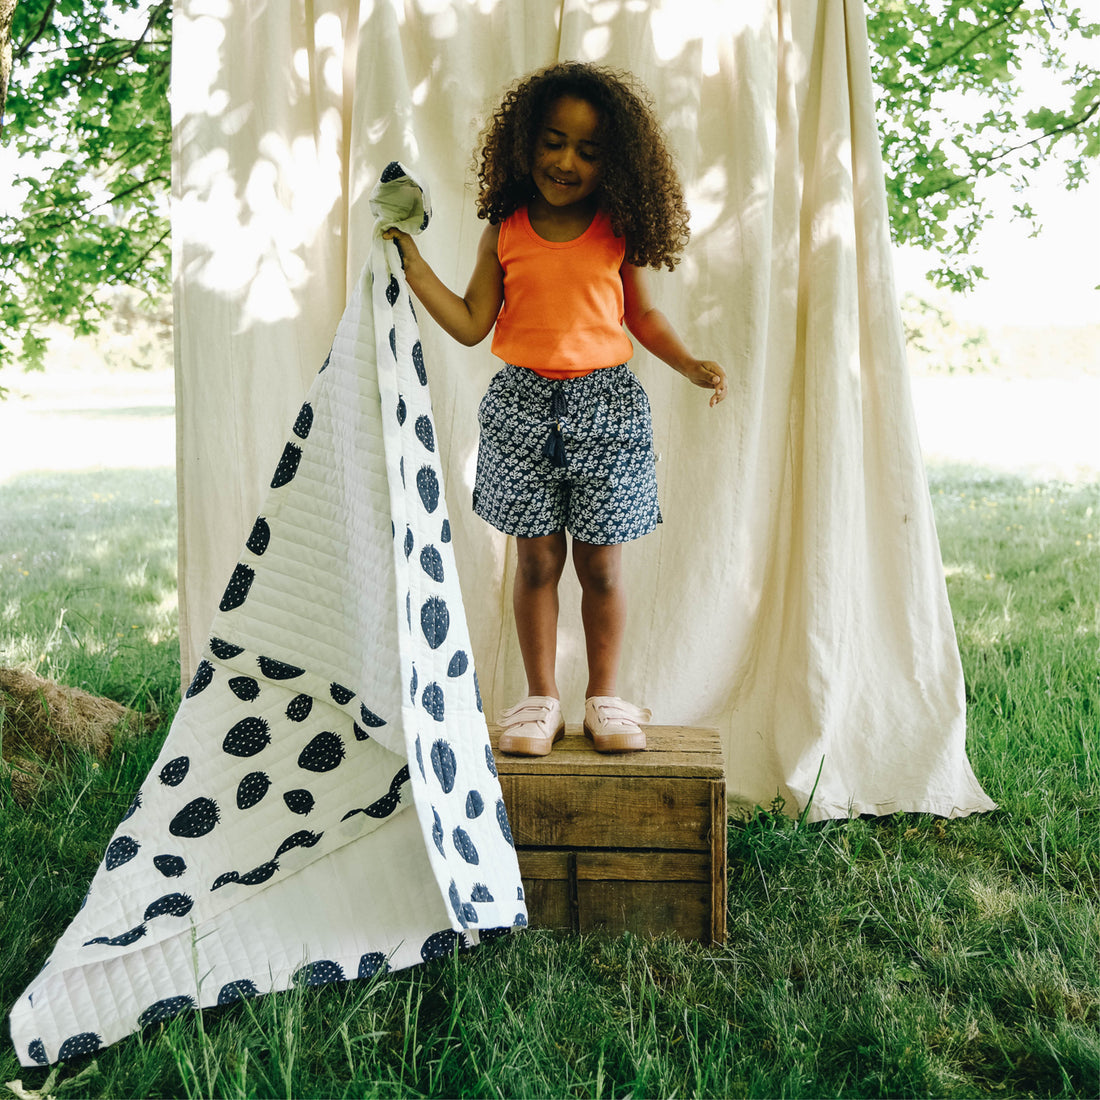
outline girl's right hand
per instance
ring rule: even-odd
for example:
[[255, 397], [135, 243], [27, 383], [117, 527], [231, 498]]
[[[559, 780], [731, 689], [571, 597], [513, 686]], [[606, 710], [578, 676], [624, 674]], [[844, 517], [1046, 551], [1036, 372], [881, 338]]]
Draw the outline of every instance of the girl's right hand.
[[394, 241], [401, 257], [403, 269], [407, 272], [410, 264], [415, 263], [421, 259], [415, 240], [412, 236], [392, 226], [383, 232], [383, 239]]
[[483, 232], [478, 248], [478, 259], [465, 294], [462, 298], [445, 286], [420, 253], [413, 237], [395, 227], [383, 230], [382, 237], [395, 243], [400, 253], [406, 281], [410, 289], [431, 316], [450, 336], [467, 346], [473, 346], [481, 341], [493, 327], [503, 301], [503, 275], [497, 255], [498, 226], [490, 225]]

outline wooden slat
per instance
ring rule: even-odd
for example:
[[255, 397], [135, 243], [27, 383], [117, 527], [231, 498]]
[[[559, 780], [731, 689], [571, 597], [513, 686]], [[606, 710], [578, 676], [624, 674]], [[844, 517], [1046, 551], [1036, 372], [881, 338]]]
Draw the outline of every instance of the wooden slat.
[[591, 741], [584, 737], [580, 727], [568, 727], [565, 737], [555, 745], [551, 753], [544, 757], [522, 757], [503, 754], [498, 749], [499, 727], [490, 727], [490, 735], [498, 770], [501, 775], [537, 774], [630, 776], [635, 775], [660, 776], [702, 776], [717, 777], [724, 774], [723, 756], [719, 736], [715, 729], [677, 726], [648, 726], [646, 730], [648, 748], [645, 752], [622, 754], [603, 754], [595, 752]]
[[671, 883], [657, 883], [580, 881], [578, 885], [579, 913], [579, 931], [586, 932], [602, 928], [612, 932], [630, 931], [640, 935], [678, 934], [683, 937], [707, 942], [710, 938], [710, 884], [677, 882]]
[[570, 929], [574, 928], [570, 902], [570, 884], [567, 878], [528, 880], [524, 878], [524, 885], [529, 924], [531, 928]]
[[672, 934], [711, 943], [709, 890], [704, 883], [640, 883], [581, 880], [577, 882], [578, 908], [574, 915], [570, 902], [570, 883], [566, 880], [534, 880], [526, 891], [526, 902], [531, 928], [570, 929], [583, 932], [602, 930], [615, 934], [626, 931], [649, 936]]
[[664, 779], [625, 777], [539, 775], [501, 776], [501, 788], [516, 846], [587, 848], [617, 847], [711, 851], [712, 781], [700, 778]]
[[568, 878], [569, 851], [557, 849], [532, 849], [519, 847], [517, 851], [521, 876], [528, 894], [528, 883], [537, 880], [564, 880]]
[[712, 801], [711, 821], [712, 825], [710, 863], [710, 880], [712, 884], [710, 929], [712, 942], [718, 944], [725, 943], [727, 934], [726, 918], [727, 908], [727, 816], [725, 780], [714, 780], [711, 787]]
[[[578, 880], [614, 880], [648, 882], [667, 881], [681, 881], [710, 882], [712, 855], [708, 852], [663, 852], [654, 851], [636, 852], [592, 850], [576, 851], [576, 875]], [[519, 848], [517, 852], [521, 875], [525, 883], [530, 880], [559, 879], [568, 877], [569, 851]]]

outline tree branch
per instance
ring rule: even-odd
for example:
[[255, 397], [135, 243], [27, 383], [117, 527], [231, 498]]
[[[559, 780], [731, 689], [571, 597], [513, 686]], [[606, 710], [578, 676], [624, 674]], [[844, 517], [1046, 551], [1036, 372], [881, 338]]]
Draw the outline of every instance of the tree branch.
[[999, 151], [987, 157], [986, 163], [998, 160], [1012, 153], [1036, 144], [1047, 138], [1057, 138], [1064, 134], [1072, 131], [1085, 123], [1100, 111], [1100, 96], [1098, 96], [1087, 110], [1081, 116], [1066, 123], [1045, 131], [1032, 139]]
[[161, 0], [150, 11], [146, 26], [142, 33], [134, 42], [130, 54], [131, 59], [135, 56], [138, 49], [155, 27], [166, 15], [170, 14], [172, 6], [172, 0]]
[[3, 118], [12, 67], [12, 55], [11, 30], [15, 7], [15, 0], [0, 0], [0, 137], [3, 133]]
[[170, 177], [161, 175], [144, 178], [120, 192], [111, 196], [91, 209], [99, 209], [103, 206], [110, 205], [138, 191], [157, 183], [170, 183]]
[[936, 62], [927, 64], [921, 71], [926, 74], [933, 74], [941, 69], [981, 37], [1010, 21], [1015, 14], [1023, 5], [1023, 0], [1019, 0], [1005, 12], [1000, 19], [979, 29], [955, 49]]
[[20, 46], [15, 55], [15, 61], [23, 61], [35, 43], [41, 39], [49, 25], [57, 5], [57, 0], [49, 0], [45, 8], [41, 19], [36, 29]]
[[63, 217], [60, 221], [49, 223], [48, 227], [59, 229], [75, 220], [85, 217], [134, 193], [157, 183], [170, 183], [170, 176], [159, 175], [148, 177], [92, 206], [83, 207], [84, 196], [75, 195], [67, 201], [53, 203], [36, 208], [33, 213], [35, 217], [44, 216], [54, 212], [69, 210], [76, 206], [81, 206], [81, 214]]
[[171, 236], [170, 226], [137, 258], [133, 264], [122, 272], [120, 276], [129, 276], [134, 274], [141, 269], [145, 260]]
[[[67, 55], [82, 75], [87, 75], [104, 68], [112, 67], [124, 58], [135, 59], [153, 31], [166, 23], [171, 10], [171, 0], [160, 0], [150, 11], [143, 30], [135, 39], [106, 36], [98, 41], [86, 41], [81, 44], [82, 56], [74, 57], [74, 46], [60, 44], [38, 51], [38, 55], [61, 54]], [[57, 0], [49, 0], [39, 25], [20, 47], [15, 59], [23, 60], [44, 36], [57, 5]]]
[[[162, 234], [129, 266], [121, 272], [115, 273], [105, 280], [106, 285], [134, 285], [129, 277], [140, 271], [146, 259], [170, 237], [170, 228]], [[90, 303], [94, 301], [94, 295], [101, 288], [96, 285], [80, 302], [78, 308], [82, 311]]]
[[127, 46], [116, 54], [100, 59], [98, 49], [92, 60], [100, 63], [93, 66], [92, 72], [100, 68], [112, 66], [123, 58], [136, 59], [137, 54], [147, 38], [171, 8], [171, 0], [160, 0], [149, 12], [146, 24], [140, 35], [135, 40], [123, 39], [109, 39], [110, 44], [120, 46], [125, 42]]
[[1099, 96], [1081, 116], [1064, 124], [1045, 131], [1028, 140], [1007, 148], [986, 154], [980, 160], [973, 171], [952, 177], [945, 182], [924, 190], [913, 190], [912, 197], [920, 199], [951, 190], [959, 185], [988, 171], [991, 164], [1022, 149], [1032, 146], [1048, 138], [1057, 138], [1083, 125], [1100, 112], [1100, 98]]

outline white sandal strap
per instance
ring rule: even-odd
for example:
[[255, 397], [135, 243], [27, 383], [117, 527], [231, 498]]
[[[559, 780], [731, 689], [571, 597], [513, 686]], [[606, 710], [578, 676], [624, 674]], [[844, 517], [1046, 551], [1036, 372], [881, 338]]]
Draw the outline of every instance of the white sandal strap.
[[637, 724], [650, 721], [653, 713], [647, 708], [639, 707], [617, 697], [590, 697], [586, 702], [595, 712], [597, 719], [602, 722], [628, 721]]
[[500, 718], [500, 724], [506, 728], [527, 724], [536, 724], [548, 720], [553, 716], [555, 709], [560, 708], [560, 702], [552, 697], [532, 696], [524, 699], [501, 713]]

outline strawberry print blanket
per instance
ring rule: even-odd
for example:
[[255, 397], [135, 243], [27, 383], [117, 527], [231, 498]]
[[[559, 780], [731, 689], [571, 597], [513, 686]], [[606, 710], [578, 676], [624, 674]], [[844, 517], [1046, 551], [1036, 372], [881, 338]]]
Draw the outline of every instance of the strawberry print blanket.
[[380, 236], [391, 225], [417, 234], [429, 223], [427, 190], [396, 161], [387, 167], [370, 198], [376, 220], [371, 255], [341, 319], [331, 349], [292, 425], [268, 494], [225, 589], [203, 658], [155, 763], [109, 843], [81, 908], [10, 1015], [13, 1040], [23, 1065], [45, 1064], [92, 1052], [142, 1027], [180, 1013], [292, 987], [367, 977], [474, 946], [486, 935], [526, 924], [523, 888], [488, 737], [456, 571], [427, 378], [413, 309], [395, 245]]

